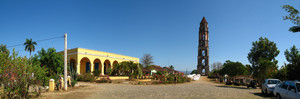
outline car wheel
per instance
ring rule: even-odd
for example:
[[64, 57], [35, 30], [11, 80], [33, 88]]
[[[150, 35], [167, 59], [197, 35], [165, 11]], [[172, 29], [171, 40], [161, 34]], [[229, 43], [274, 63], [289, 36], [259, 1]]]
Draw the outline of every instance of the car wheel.
[[268, 97], [270, 95], [267, 89], [266, 88], [265, 93]]
[[276, 99], [281, 99], [281, 97], [278, 93], [276, 96]]

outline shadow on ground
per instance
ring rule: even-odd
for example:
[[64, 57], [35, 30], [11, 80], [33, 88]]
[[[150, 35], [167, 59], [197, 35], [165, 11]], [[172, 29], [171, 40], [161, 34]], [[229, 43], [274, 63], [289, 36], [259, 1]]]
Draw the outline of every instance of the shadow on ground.
[[[259, 96], [263, 98], [272, 99], [276, 99], [276, 97], [272, 95], [268, 95], [260, 93], [251, 93], [257, 96]], [[225, 86], [217, 86], [215, 87], [229, 88], [243, 89], [246, 90], [250, 90], [253, 88], [248, 88], [240, 86], [227, 86], [223, 85]]]
[[248, 89], [248, 88], [236, 86], [216, 86], [216, 87], [229, 88], [244, 89]]
[[259, 96], [265, 98], [276, 99], [276, 97], [272, 95], [268, 95], [260, 93], [251, 93], [257, 96]]

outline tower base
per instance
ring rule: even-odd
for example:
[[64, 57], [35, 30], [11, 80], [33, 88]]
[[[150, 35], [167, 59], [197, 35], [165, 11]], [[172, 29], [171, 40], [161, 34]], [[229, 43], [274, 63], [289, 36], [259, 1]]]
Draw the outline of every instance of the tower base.
[[[203, 75], [208, 76], [209, 74], [209, 70], [208, 66], [202, 66], [198, 65], [197, 68], [197, 73]], [[202, 73], [203, 69], [205, 70], [205, 73]]]

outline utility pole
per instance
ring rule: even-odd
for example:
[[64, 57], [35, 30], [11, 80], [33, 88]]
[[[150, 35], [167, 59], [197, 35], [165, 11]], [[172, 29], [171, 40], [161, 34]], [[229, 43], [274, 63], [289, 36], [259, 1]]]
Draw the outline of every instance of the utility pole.
[[67, 75], [67, 33], [65, 33], [64, 38], [64, 89], [67, 90], [67, 78], [68, 80]]
[[186, 75], [188, 75], [187, 72], [187, 67], [186, 70]]

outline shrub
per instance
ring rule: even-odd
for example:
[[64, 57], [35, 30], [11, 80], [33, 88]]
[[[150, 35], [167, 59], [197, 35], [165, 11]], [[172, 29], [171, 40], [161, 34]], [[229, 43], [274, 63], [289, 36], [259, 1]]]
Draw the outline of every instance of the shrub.
[[101, 72], [101, 70], [94, 70], [93, 73], [95, 76], [99, 76]]
[[157, 75], [162, 75], [162, 72], [158, 71], [157, 70]]
[[153, 74], [153, 79], [156, 79], [160, 81], [158, 82], [153, 82], [153, 84], [155, 84], [159, 83], [166, 84], [179, 83], [190, 82], [191, 80], [191, 79], [183, 75], [183, 73], [171, 74], [164, 73], [164, 75], [159, 75]]
[[107, 75], [111, 75], [112, 73], [112, 69], [110, 68], [108, 69], [107, 70]]
[[77, 79], [79, 81], [92, 82], [96, 80], [94, 79], [96, 79], [94, 75], [91, 75], [91, 73], [84, 73], [83, 75], [79, 75]]
[[1, 98], [28, 98], [28, 96], [29, 86], [34, 85], [42, 85], [46, 83], [45, 80], [47, 79], [45, 74], [46, 74], [47, 69], [40, 67], [40, 64], [36, 63], [37, 64], [32, 64], [32, 60], [28, 59], [25, 57], [18, 57], [16, 52], [14, 51], [13, 50], [13, 54], [10, 56], [6, 55], [8, 54], [0, 53], [0, 75], [2, 75], [0, 79], [0, 83], [4, 85], [3, 95], [1, 95]]
[[77, 82], [77, 75], [78, 75], [76, 71], [74, 69], [70, 69], [71, 82], [71, 86], [74, 87]]
[[100, 80], [99, 80], [95, 82], [102, 83], [107, 83], [108, 81], [108, 79], [101, 77]]
[[102, 83], [106, 83], [109, 82], [107, 83], [112, 83], [111, 78], [110, 80], [109, 76], [104, 76], [100, 75], [100, 80], [99, 80], [95, 82]]

